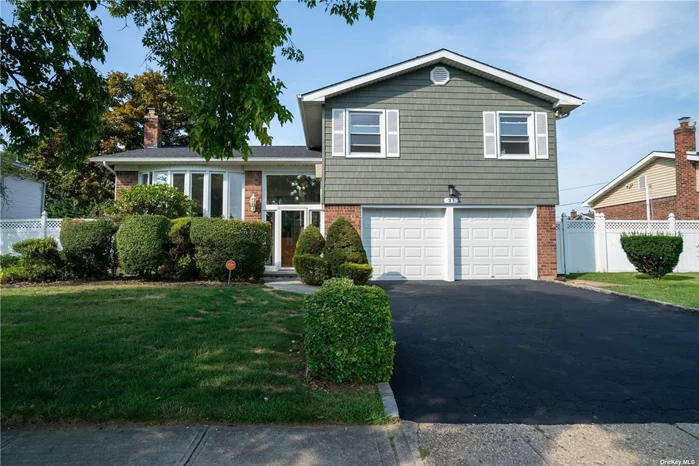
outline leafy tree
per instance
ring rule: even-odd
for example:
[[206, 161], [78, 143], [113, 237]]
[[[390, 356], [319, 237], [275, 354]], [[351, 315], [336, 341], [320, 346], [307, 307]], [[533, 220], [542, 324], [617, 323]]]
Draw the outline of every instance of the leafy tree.
[[[270, 144], [269, 125], [275, 117], [282, 124], [291, 121], [291, 112], [278, 101], [285, 84], [272, 74], [276, 51], [280, 50], [284, 58], [300, 62], [304, 55], [291, 41], [291, 29], [281, 20], [278, 9], [280, 0], [249, 2], [207, 2], [96, 0], [76, 2], [13, 0], [15, 16], [11, 25], [2, 22], [2, 70], [0, 77], [3, 121], [2, 126], [9, 144], [26, 150], [59, 130], [63, 132], [60, 154], [65, 166], [71, 166], [88, 155], [99, 134], [100, 118], [107, 105], [105, 80], [91, 64], [95, 61], [103, 62], [106, 45], [99, 30], [100, 23], [94, 12], [99, 5], [108, 5], [113, 16], [133, 19], [136, 25], [145, 28], [144, 43], [150, 50], [149, 57], [161, 65], [184, 111], [191, 118], [190, 146], [207, 158], [229, 158], [236, 149], [246, 157], [250, 153], [249, 137], [251, 133], [263, 144]], [[373, 18], [377, 0], [300, 0], [311, 9], [321, 4], [330, 15], [341, 16], [351, 25], [363, 15]]]

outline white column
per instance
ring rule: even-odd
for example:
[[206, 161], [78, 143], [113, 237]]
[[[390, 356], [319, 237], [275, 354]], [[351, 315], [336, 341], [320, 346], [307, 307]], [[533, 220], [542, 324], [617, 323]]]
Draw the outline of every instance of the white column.
[[229, 173], [224, 171], [223, 176], [223, 189], [222, 187], [223, 193], [223, 210], [224, 218], [229, 219], [230, 217], [229, 199], [230, 195], [229, 184]]
[[42, 238], [46, 238], [47, 236], [47, 215], [46, 211], [42, 211], [40, 219], [41, 219]]
[[204, 175], [203, 191], [203, 217], [210, 217], [210, 172], [206, 171]]
[[594, 237], [596, 272], [608, 272], [608, 266], [607, 244], [606, 237], [606, 220], [603, 213], [595, 214], [595, 235]]
[[675, 215], [671, 212], [668, 216], [669, 230], [669, 234], [671, 235], [675, 235], [676, 233], [676, 222]]
[[444, 280], [451, 282], [455, 280], [454, 265], [454, 257], [455, 253], [454, 248], [454, 207], [446, 207], [445, 212], [443, 225], [444, 231], [443, 230], [444, 246]]

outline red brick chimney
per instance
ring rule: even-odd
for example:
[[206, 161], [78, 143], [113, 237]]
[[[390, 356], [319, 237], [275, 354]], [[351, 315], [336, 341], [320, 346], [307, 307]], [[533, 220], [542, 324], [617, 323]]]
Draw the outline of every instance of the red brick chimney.
[[697, 191], [696, 169], [693, 163], [688, 160], [687, 155], [688, 150], [692, 152], [696, 151], [696, 127], [690, 123], [690, 117], [683, 117], [679, 119], [680, 126], [674, 130], [675, 154], [676, 184], [676, 210], [675, 215], [678, 220], [694, 220], [699, 219], [699, 195]]
[[148, 108], [148, 113], [146, 116], [146, 121], [144, 127], [144, 148], [152, 148], [157, 147], [160, 145], [162, 138], [162, 131], [155, 108]]

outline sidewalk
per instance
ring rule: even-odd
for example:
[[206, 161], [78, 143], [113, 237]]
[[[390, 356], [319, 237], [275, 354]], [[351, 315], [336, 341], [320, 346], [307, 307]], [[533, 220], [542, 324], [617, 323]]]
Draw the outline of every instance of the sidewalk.
[[272, 427], [227, 427], [221, 426], [79, 429], [52, 431], [2, 431], [2, 447], [0, 461], [4, 466], [17, 465], [154, 465], [275, 465], [322, 465], [343, 466], [347, 465], [390, 466], [419, 464], [409, 446], [400, 424], [382, 426]]

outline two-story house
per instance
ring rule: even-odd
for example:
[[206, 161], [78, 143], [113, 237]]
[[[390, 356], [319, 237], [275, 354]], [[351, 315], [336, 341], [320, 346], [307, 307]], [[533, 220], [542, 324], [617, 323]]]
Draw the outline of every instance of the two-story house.
[[247, 163], [237, 158], [206, 163], [198, 154], [181, 147], [158, 147], [158, 117], [151, 113], [147, 118], [143, 149], [91, 159], [115, 170], [117, 190], [139, 183], [168, 183], [199, 202], [199, 215], [271, 221], [274, 229], [274, 249], [268, 265], [276, 270], [291, 267], [296, 240], [304, 227], [313, 223], [324, 232], [339, 215], [349, 219], [360, 232], [376, 279], [448, 280], [502, 278], [534, 278], [556, 275], [555, 208], [558, 201], [556, 122], [586, 102], [580, 98], [444, 49], [297, 96], [306, 144], [298, 147], [255, 147]]

